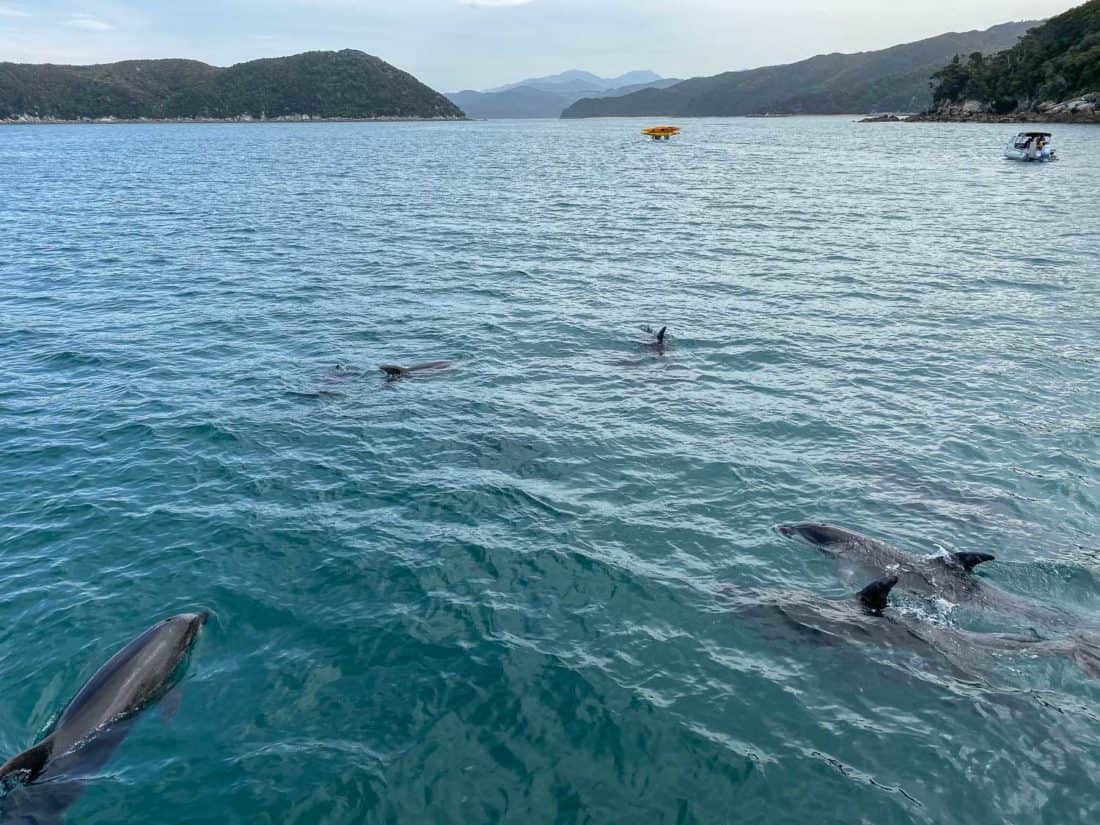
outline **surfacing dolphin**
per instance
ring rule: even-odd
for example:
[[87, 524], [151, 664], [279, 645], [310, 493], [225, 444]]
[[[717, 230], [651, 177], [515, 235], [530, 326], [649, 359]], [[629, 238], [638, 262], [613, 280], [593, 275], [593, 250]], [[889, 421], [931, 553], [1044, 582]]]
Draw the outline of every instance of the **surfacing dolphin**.
[[970, 604], [1011, 615], [1020, 615], [1039, 622], [1067, 623], [1071, 618], [1063, 612], [1035, 604], [1000, 588], [972, 574], [975, 567], [983, 563], [996, 560], [992, 554], [964, 552], [928, 557], [917, 556], [854, 531], [823, 523], [805, 522], [778, 526], [778, 531], [784, 536], [803, 539], [830, 556], [850, 561], [873, 575], [885, 576], [896, 575], [902, 588], [926, 595], [939, 597], [955, 604]]
[[288, 390], [287, 395], [292, 397], [306, 399], [333, 399], [345, 397], [345, 393], [331, 388], [339, 385], [343, 385], [351, 379], [362, 377], [364, 373], [360, 368], [342, 363], [337, 363], [316, 380], [312, 390]]
[[666, 348], [666, 340], [667, 326], [663, 326], [655, 332], [650, 326], [644, 326], [642, 330], [652, 336], [652, 339], [645, 342], [648, 346], [653, 348], [659, 353], [663, 353]]
[[[645, 335], [635, 336], [635, 343], [659, 356], [664, 356], [667, 348], [667, 325], [656, 331], [650, 326], [644, 325], [640, 328]], [[639, 367], [654, 364], [654, 359], [648, 355], [644, 358], [634, 357], [616, 360], [611, 362], [614, 366], [629, 367]]]
[[209, 614], [202, 612], [180, 614], [164, 620], [148, 629], [117, 653], [97, 671], [68, 704], [51, 728], [49, 734], [38, 743], [0, 765], [0, 781], [18, 780], [25, 784], [12, 788], [3, 801], [3, 822], [59, 822], [64, 809], [76, 801], [82, 791], [81, 777], [87, 777], [102, 767], [125, 737], [136, 714], [166, 694], [172, 688], [181, 666]]
[[724, 591], [736, 615], [751, 619], [773, 639], [808, 638], [824, 644], [867, 643], [918, 654], [931, 663], [946, 664], [951, 675], [973, 680], [973, 669], [983, 657], [1002, 653], [1050, 656], [1070, 659], [1089, 677], [1100, 678], [1100, 645], [1096, 639], [1082, 635], [1047, 640], [1038, 636], [1001, 633], [981, 633], [921, 621], [887, 611], [890, 593], [899, 580], [897, 574], [875, 580], [850, 598], [828, 599], [808, 591], [793, 590], [755, 591]]
[[389, 364], [380, 365], [379, 369], [391, 379], [406, 377], [414, 373], [442, 370], [453, 366], [453, 361], [440, 360], [416, 365], [409, 367], [405, 367]]

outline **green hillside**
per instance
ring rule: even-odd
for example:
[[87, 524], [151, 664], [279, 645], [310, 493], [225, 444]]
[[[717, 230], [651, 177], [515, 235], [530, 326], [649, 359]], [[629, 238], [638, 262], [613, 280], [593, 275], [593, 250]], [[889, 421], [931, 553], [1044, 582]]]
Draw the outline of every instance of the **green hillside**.
[[955, 101], [978, 100], [996, 113], [1031, 110], [1044, 101], [1061, 101], [1091, 92], [1100, 92], [1100, 0], [1093, 0], [1052, 19], [1032, 30], [1015, 47], [990, 57], [972, 53], [965, 61], [958, 57], [935, 74], [934, 105], [939, 106]]
[[113, 117], [123, 119], [282, 117], [301, 115], [323, 118], [463, 118], [460, 108], [410, 75], [373, 56], [352, 49], [338, 52], [311, 52], [289, 57], [251, 61], [223, 69], [188, 60], [144, 60], [92, 66], [35, 65], [0, 63], [0, 119], [25, 115], [66, 120]]
[[666, 89], [648, 89], [618, 98], [581, 100], [565, 111], [562, 117], [630, 116], [733, 116], [768, 112], [818, 114], [881, 111], [919, 111], [932, 103], [928, 77], [955, 54], [977, 51], [990, 53], [1011, 47], [1035, 22], [1019, 22], [999, 25], [987, 30], [947, 34], [874, 52], [820, 55], [794, 64], [768, 67], [688, 80]]

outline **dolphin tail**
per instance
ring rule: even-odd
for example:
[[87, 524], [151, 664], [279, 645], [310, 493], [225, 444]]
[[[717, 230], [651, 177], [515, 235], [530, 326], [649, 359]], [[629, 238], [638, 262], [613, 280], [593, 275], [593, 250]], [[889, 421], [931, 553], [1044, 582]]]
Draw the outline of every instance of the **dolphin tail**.
[[1080, 635], [1072, 638], [1072, 646], [1070, 650], [1070, 658], [1085, 675], [1093, 679], [1100, 679], [1100, 645], [1094, 637]]
[[43, 770], [52, 753], [52, 740], [48, 738], [12, 758], [0, 766], [0, 780], [17, 773], [24, 772], [29, 772], [26, 781], [33, 781]]
[[865, 608], [873, 612], [880, 612], [887, 607], [889, 593], [898, 581], [898, 576], [890, 576], [875, 580], [857, 594], [857, 598]]
[[995, 556], [986, 553], [966, 552], [959, 552], [950, 554], [950, 558], [956, 563], [964, 568], [967, 572], [971, 572], [973, 568], [982, 563], [995, 560]]
[[[1031, 638], [1019, 638], [1026, 645], [1026, 649], [1047, 655], [1063, 657], [1072, 661], [1085, 676], [1092, 679], [1100, 679], [1100, 638], [1092, 634], [1082, 633], [1055, 639], [1038, 640]], [[1010, 641], [1016, 637], [1006, 636]]]

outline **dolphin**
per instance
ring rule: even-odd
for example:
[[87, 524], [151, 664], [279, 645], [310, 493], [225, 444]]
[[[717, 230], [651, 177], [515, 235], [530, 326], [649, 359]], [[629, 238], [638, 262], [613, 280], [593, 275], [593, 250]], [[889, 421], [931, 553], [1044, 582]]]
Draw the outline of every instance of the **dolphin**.
[[337, 363], [323, 374], [315, 383], [313, 390], [288, 390], [287, 395], [291, 397], [309, 399], [332, 399], [345, 397], [344, 393], [330, 388], [336, 385], [342, 384], [353, 378], [361, 377], [365, 373], [360, 368], [343, 363]]
[[666, 348], [666, 340], [667, 326], [663, 326], [655, 332], [650, 326], [643, 326], [643, 331], [654, 337], [644, 342], [649, 346], [653, 348], [659, 353], [663, 353]]
[[975, 678], [970, 671], [983, 654], [1026, 654], [1069, 658], [1087, 676], [1100, 679], [1100, 644], [1097, 639], [1082, 634], [1053, 639], [1009, 633], [981, 633], [921, 621], [887, 612], [890, 593], [900, 580], [899, 576], [891, 575], [877, 579], [852, 596], [840, 599], [828, 599], [807, 591], [783, 590], [759, 592], [750, 590], [738, 592], [725, 590], [737, 615], [752, 619], [768, 628], [770, 637], [809, 637], [826, 644], [867, 642], [884, 647], [916, 652], [928, 661], [946, 664], [949, 672], [967, 679]]
[[888, 605], [888, 594], [898, 582], [897, 575], [877, 579], [852, 596], [839, 599], [824, 598], [809, 591], [789, 589], [758, 591], [754, 589], [735, 589], [723, 587], [722, 592], [738, 616], [760, 620], [766, 625], [773, 625], [785, 637], [792, 629], [797, 636], [813, 636], [825, 643], [884, 637], [883, 628], [877, 619], [881, 618]]
[[419, 372], [440, 370], [448, 368], [454, 363], [451, 361], [442, 360], [419, 364], [409, 367], [402, 367], [397, 365], [387, 364], [380, 365], [379, 369], [383, 372], [391, 379], [405, 377], [411, 374]]
[[1012, 615], [1022, 615], [1034, 621], [1064, 623], [1072, 620], [1065, 612], [1037, 605], [971, 574], [976, 566], [996, 559], [989, 553], [961, 552], [929, 557], [920, 557], [851, 530], [823, 523], [806, 522], [780, 525], [777, 530], [784, 536], [803, 539], [828, 555], [853, 562], [873, 575], [897, 575], [903, 588], [926, 595], [938, 597], [954, 604], [968, 604]]
[[150, 627], [107, 661], [75, 695], [41, 741], [0, 765], [0, 781], [21, 781], [25, 785], [12, 789], [4, 800], [4, 821], [60, 821], [61, 812], [78, 798], [82, 789], [79, 777], [89, 775], [104, 765], [125, 737], [136, 714], [166, 694], [172, 687], [182, 664], [210, 613], [200, 612], [179, 614]]

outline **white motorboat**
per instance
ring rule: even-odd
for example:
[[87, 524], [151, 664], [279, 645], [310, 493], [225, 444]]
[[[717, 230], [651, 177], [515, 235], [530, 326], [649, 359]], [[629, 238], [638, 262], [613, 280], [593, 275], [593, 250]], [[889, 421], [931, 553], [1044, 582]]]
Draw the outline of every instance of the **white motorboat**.
[[1006, 146], [1004, 152], [1007, 159], [1029, 162], [1043, 162], [1057, 160], [1051, 141], [1051, 132], [1019, 132]]

